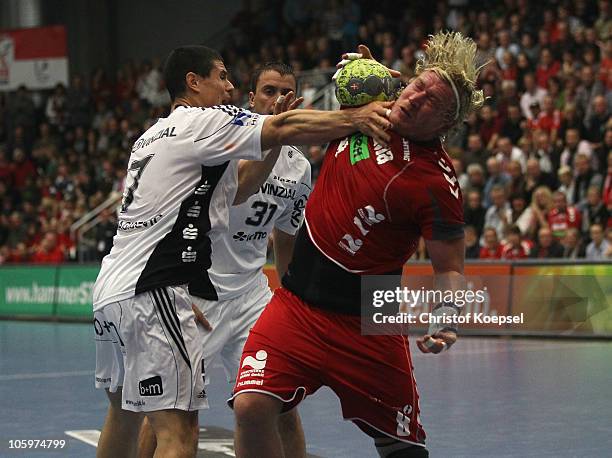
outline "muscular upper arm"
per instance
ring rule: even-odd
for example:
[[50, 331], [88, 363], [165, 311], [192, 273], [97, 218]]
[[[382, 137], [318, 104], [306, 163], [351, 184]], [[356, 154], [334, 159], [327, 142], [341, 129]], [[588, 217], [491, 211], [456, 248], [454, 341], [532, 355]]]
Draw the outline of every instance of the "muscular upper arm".
[[426, 247], [431, 260], [434, 271], [436, 274], [448, 272], [456, 272], [463, 274], [464, 270], [465, 248], [465, 244], [464, 237], [447, 240], [426, 240]]

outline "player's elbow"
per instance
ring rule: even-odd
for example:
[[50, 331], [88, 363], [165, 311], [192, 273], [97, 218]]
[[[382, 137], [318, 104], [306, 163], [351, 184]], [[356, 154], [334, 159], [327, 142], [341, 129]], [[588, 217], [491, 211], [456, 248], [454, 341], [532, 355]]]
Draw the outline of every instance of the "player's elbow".
[[262, 149], [268, 149], [284, 145], [289, 145], [293, 143], [293, 141], [298, 133], [298, 131], [295, 125], [287, 121], [286, 113], [283, 114], [271, 116], [267, 118], [262, 130]]

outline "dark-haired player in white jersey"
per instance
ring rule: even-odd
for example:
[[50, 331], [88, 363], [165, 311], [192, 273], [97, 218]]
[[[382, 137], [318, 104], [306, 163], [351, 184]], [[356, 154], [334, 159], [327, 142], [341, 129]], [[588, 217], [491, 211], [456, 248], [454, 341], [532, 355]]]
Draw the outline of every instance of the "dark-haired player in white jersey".
[[164, 76], [173, 104], [171, 115], [159, 120], [134, 143], [128, 165], [128, 176], [112, 250], [104, 260], [94, 288], [94, 324], [96, 336], [96, 387], [107, 389], [110, 405], [97, 450], [98, 456], [126, 456], [135, 453], [137, 435], [143, 412], [150, 421], [157, 439], [156, 455], [168, 457], [190, 457], [196, 454], [198, 428], [197, 411], [207, 406], [202, 369], [204, 330], [197, 326], [187, 285], [212, 283], [207, 271], [211, 263], [211, 237], [228, 229], [229, 210], [238, 189], [238, 159], [261, 161], [247, 164], [248, 178], [240, 182], [246, 189], [268, 176], [276, 158], [265, 151], [283, 144], [317, 144], [359, 130], [388, 141], [387, 105], [379, 104], [349, 112], [322, 112], [295, 110], [275, 116], [260, 115], [231, 106], [218, 106], [227, 96], [232, 87], [222, 60], [217, 52], [203, 46], [186, 46], [173, 50], [166, 62]]
[[[207, 271], [213, 287], [208, 284], [190, 284], [189, 289], [195, 304], [204, 314], [212, 329], [204, 338], [205, 384], [210, 382], [210, 367], [220, 355], [229, 383], [233, 383], [237, 373], [244, 344], [252, 327], [272, 296], [263, 267], [266, 262], [268, 239], [272, 234], [276, 268], [280, 279], [284, 275], [293, 252], [296, 234], [303, 221], [303, 211], [311, 190], [311, 171], [309, 162], [296, 147], [283, 146], [271, 173], [257, 192], [249, 196], [237, 196], [238, 200], [247, 200], [237, 205], [231, 206], [229, 214], [229, 232], [211, 234], [212, 250], [212, 265]], [[260, 66], [252, 75], [249, 103], [252, 112], [260, 114], [277, 114], [282, 103], [276, 103], [291, 92], [296, 93], [297, 82], [292, 68], [278, 61]], [[286, 456], [297, 458], [305, 456], [305, 441], [297, 410], [293, 410], [279, 418], [279, 431]], [[155, 450], [155, 437], [145, 421], [139, 441], [139, 458], [152, 457]]]

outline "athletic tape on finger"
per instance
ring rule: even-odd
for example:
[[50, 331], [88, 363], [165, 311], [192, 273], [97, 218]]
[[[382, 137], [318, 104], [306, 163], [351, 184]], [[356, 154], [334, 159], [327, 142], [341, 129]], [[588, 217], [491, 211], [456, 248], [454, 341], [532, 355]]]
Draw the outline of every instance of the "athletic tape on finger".
[[335, 65], [339, 68], [338, 69], [334, 74], [332, 77], [332, 81], [336, 80], [340, 72], [345, 65], [354, 60], [360, 59], [363, 57], [361, 53], [346, 53], [346, 58], [344, 58], [339, 62]]

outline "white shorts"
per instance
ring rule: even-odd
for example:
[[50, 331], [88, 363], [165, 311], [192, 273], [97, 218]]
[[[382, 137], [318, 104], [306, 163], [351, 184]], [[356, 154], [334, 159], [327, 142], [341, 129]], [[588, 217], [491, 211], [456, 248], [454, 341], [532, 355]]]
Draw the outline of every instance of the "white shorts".
[[116, 392], [118, 387], [122, 386], [122, 407], [126, 410], [144, 412], [171, 409], [190, 411], [209, 408], [204, 387], [204, 376], [203, 344], [206, 331], [195, 322], [191, 299], [185, 286], [160, 288], [137, 295], [130, 299], [110, 304], [93, 314], [96, 344], [96, 387]]
[[[228, 383], [234, 383], [238, 370], [243, 348], [250, 331], [265, 307], [271, 301], [272, 293], [268, 287], [267, 278], [262, 273], [262, 278], [254, 288], [235, 298], [222, 301], [211, 301], [193, 297], [193, 301], [203, 313], [213, 328], [211, 332], [205, 332], [204, 343], [204, 357], [206, 374], [211, 374], [209, 369], [219, 354], [225, 370]], [[206, 384], [210, 383], [210, 376], [206, 375]]]

